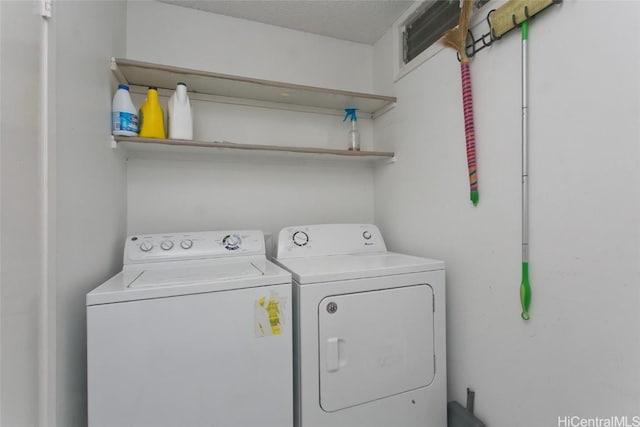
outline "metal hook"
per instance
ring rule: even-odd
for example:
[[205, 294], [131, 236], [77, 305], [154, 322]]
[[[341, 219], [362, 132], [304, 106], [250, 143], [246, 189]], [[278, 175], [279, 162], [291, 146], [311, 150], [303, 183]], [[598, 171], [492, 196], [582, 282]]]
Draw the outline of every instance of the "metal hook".
[[526, 4], [524, 7], [524, 12], [526, 19], [529, 19], [530, 17], [528, 9], [528, 7]]
[[[492, 45], [493, 41], [491, 37], [491, 33], [487, 33], [483, 35], [481, 39], [484, 47], [487, 47]], [[484, 39], [488, 37], [489, 39], [489, 41], [488, 42]]]
[[518, 25], [517, 21], [516, 23], [516, 18], [515, 14], [512, 14], [512, 20], [514, 27], [517, 27]]
[[[469, 58], [473, 57], [476, 53], [477, 51], [475, 45], [477, 41], [476, 41], [474, 36], [471, 30], [469, 28], [467, 34], [467, 39], [471, 36], [471, 44], [467, 44], [465, 38], [465, 44], [464, 46], [466, 55]], [[461, 52], [456, 52], [458, 62], [461, 62], [462, 60], [460, 53]], [[471, 53], [469, 53], [469, 48], [471, 48]]]
[[491, 18], [492, 14], [496, 11], [496, 9], [492, 9], [492, 10], [488, 12], [486, 19], [488, 25], [490, 29], [490, 34], [489, 32], [491, 39], [492, 43], [495, 40], [499, 40], [500, 38], [495, 35], [495, 31], [493, 27], [492, 28]]
[[468, 57], [470, 58], [476, 55], [476, 41], [471, 29], [468, 29], [467, 39], [470, 35], [471, 41], [471, 46], [470, 44], [471, 49], [471, 53], [469, 53], [467, 49], [470, 45], [465, 45], [465, 53], [466, 51]]
[[491, 25], [491, 16], [496, 10], [497, 9], [492, 9], [492, 10], [488, 12], [486, 19], [488, 24]]

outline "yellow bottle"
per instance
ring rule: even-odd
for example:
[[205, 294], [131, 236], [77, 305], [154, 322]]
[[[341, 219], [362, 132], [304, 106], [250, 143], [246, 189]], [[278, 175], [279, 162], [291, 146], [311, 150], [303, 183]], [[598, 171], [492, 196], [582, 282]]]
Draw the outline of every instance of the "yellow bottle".
[[139, 137], [156, 138], [166, 138], [164, 123], [164, 116], [163, 111], [158, 99], [158, 93], [156, 88], [149, 87], [147, 97], [140, 109], [139, 118], [140, 126]]

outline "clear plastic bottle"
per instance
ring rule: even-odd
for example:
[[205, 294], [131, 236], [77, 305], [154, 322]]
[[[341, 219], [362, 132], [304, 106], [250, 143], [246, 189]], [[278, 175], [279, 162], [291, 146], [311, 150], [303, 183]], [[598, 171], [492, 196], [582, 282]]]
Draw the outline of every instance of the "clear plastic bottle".
[[345, 121], [349, 118], [351, 123], [351, 129], [348, 133], [348, 151], [360, 151], [360, 136], [359, 131], [357, 125], [357, 109], [353, 108], [349, 108], [345, 110], [345, 118], [342, 120]]
[[170, 139], [174, 139], [193, 140], [193, 124], [191, 104], [187, 92], [187, 88], [185, 83], [179, 82], [174, 93], [173, 93], [168, 102], [168, 131]]
[[112, 135], [131, 136], [138, 136], [138, 117], [136, 109], [131, 99], [128, 86], [120, 84], [114, 96], [112, 106]]

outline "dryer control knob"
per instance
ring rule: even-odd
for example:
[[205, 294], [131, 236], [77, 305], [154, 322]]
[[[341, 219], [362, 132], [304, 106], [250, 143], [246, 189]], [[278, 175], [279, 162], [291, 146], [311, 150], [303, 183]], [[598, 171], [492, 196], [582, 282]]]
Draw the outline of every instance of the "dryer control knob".
[[165, 251], [169, 250], [173, 248], [174, 244], [171, 240], [165, 240], [160, 244], [161, 249], [165, 250]]
[[142, 250], [144, 252], [148, 252], [153, 249], [153, 243], [149, 241], [145, 241], [140, 244], [140, 250]]
[[363, 237], [366, 241], [367, 240], [371, 239], [372, 235], [369, 231], [364, 231], [363, 233]]
[[302, 231], [297, 231], [293, 234], [292, 238], [294, 243], [298, 246], [304, 246], [308, 244], [309, 238], [308, 234]]
[[186, 240], [182, 240], [180, 244], [181, 248], [185, 249], [186, 250], [190, 249], [193, 245], [193, 241], [189, 239], [184, 239]]

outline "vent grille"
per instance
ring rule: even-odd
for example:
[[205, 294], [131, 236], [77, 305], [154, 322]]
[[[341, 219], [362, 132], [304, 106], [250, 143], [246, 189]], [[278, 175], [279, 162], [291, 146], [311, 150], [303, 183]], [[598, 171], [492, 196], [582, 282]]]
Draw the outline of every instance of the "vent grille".
[[441, 38], [445, 31], [454, 27], [457, 23], [460, 11], [459, 6], [459, 0], [440, 0], [434, 2], [420, 13], [417, 14], [406, 23], [405, 30], [403, 34], [403, 60], [405, 64], [408, 63]]

